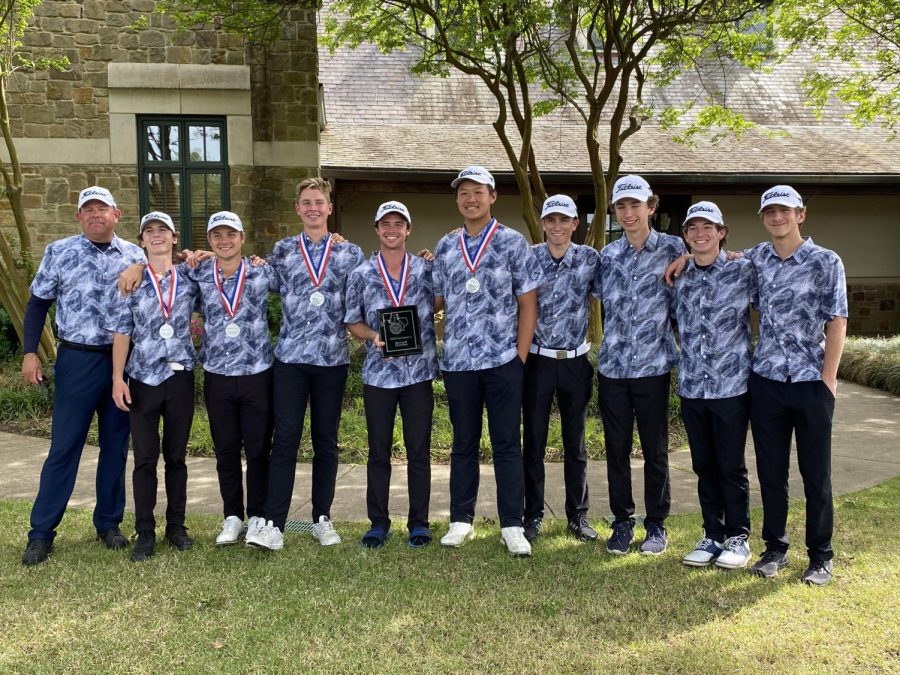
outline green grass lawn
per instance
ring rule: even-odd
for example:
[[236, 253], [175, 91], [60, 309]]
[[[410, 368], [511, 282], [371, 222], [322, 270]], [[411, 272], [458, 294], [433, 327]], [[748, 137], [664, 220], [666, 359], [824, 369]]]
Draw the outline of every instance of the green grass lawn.
[[[0, 535], [0, 671], [257, 672], [608, 672], [897, 672], [900, 668], [900, 560], [895, 535], [900, 525], [900, 478], [836, 501], [835, 581], [825, 589], [807, 588], [798, 582], [806, 560], [798, 544], [789, 568], [773, 581], [757, 579], [745, 572], [683, 568], [679, 556], [698, 539], [699, 516], [680, 516], [669, 519], [671, 548], [659, 559], [607, 556], [599, 544], [581, 544], [564, 534], [564, 522], [552, 522], [530, 559], [511, 559], [499, 545], [497, 525], [479, 522], [477, 539], [459, 550], [409, 550], [400, 532], [381, 551], [365, 551], [356, 544], [366, 525], [338, 524], [345, 543], [323, 550], [308, 536], [290, 534], [282, 553], [269, 554], [240, 547], [217, 550], [212, 546], [217, 518], [193, 516], [187, 522], [198, 542], [195, 550], [180, 554], [162, 544], [155, 558], [144, 564], [130, 563], [125, 552], [108, 552], [92, 539], [89, 512], [68, 513], [50, 561], [34, 569], [19, 565], [30, 506], [23, 502], [0, 502], [0, 519], [6, 524]], [[794, 504], [790, 522], [792, 541], [802, 542], [803, 504]], [[754, 511], [754, 530], [759, 531], [760, 512]]]

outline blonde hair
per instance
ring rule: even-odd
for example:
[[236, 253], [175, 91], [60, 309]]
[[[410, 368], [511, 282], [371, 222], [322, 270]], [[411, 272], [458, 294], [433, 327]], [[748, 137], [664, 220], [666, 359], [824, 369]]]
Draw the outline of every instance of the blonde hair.
[[327, 180], [321, 177], [310, 177], [299, 182], [296, 187], [296, 201], [299, 201], [301, 193], [306, 190], [311, 189], [322, 191], [330, 203], [331, 185]]

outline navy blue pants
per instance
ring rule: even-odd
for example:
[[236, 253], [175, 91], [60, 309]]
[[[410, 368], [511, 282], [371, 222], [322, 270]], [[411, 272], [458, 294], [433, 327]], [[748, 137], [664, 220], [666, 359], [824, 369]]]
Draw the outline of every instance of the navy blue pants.
[[112, 401], [112, 362], [110, 353], [82, 352], [60, 346], [55, 367], [55, 392], [50, 451], [41, 471], [40, 484], [31, 515], [31, 529], [28, 535], [29, 540], [52, 540], [73, 491], [84, 443], [95, 411], [98, 417], [100, 451], [96, 477], [96, 504], [93, 516], [94, 527], [101, 532], [122, 523], [125, 503], [125, 472], [129, 433], [128, 414], [118, 409]]
[[516, 356], [512, 361], [498, 367], [475, 371], [447, 371], [443, 373], [453, 431], [453, 441], [450, 460], [450, 522], [473, 523], [480, 476], [479, 455], [483, 410], [486, 405], [497, 489], [497, 507], [501, 527], [521, 526], [524, 506], [524, 476], [520, 434], [521, 410], [524, 370], [524, 363]]
[[763, 505], [763, 520], [762, 537], [768, 549], [787, 551], [789, 543], [786, 530], [789, 500], [788, 493], [789, 462], [792, 434], [796, 437], [797, 458], [806, 500], [806, 546], [810, 560], [832, 560], [833, 508], [831, 473], [831, 435], [835, 398], [822, 380], [790, 383], [775, 381], [751, 372], [749, 383], [751, 398], [750, 422], [757, 462], [757, 469]]
[[699, 399], [681, 398], [681, 412], [689, 442], [693, 469], [698, 478], [698, 495], [706, 536], [718, 542], [739, 535], [749, 535], [750, 522], [749, 501], [749, 485], [745, 461], [745, 450], [749, 413], [749, 395], [745, 393], [738, 396], [719, 399]]
[[555, 394], [557, 399], [561, 422], [564, 453], [565, 508], [567, 519], [571, 522], [578, 516], [587, 514], [589, 506], [587, 478], [587, 454], [585, 446], [585, 428], [587, 409], [592, 393], [593, 369], [586, 355], [570, 359], [559, 360], [531, 353], [526, 364], [523, 405], [523, 447], [525, 486], [525, 519], [544, 517], [545, 457], [552, 403]]
[[330, 509], [334, 498], [338, 465], [338, 434], [341, 410], [349, 365], [329, 366], [285, 363], [276, 359], [273, 372], [273, 392], [274, 434], [270, 456], [266, 516], [277, 527], [284, 530], [292, 499], [298, 450], [301, 440], [307, 403], [310, 407], [311, 440], [313, 448], [312, 477], [312, 518], [316, 523], [321, 515], [330, 517]]

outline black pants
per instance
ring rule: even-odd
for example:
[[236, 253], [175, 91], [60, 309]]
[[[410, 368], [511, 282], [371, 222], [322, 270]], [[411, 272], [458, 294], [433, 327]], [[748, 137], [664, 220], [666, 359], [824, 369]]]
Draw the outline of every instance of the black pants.
[[398, 388], [384, 388], [365, 385], [364, 399], [367, 427], [369, 452], [367, 466], [367, 512], [373, 527], [380, 526], [389, 529], [391, 523], [388, 512], [391, 471], [391, 451], [395, 418], [399, 406], [407, 457], [407, 477], [409, 504], [407, 526], [410, 531], [417, 526], [428, 527], [431, 479], [430, 453], [433, 407], [432, 380]]
[[483, 409], [486, 405], [497, 489], [497, 506], [501, 527], [522, 526], [524, 482], [520, 434], [521, 410], [524, 364], [516, 357], [509, 362], [496, 368], [474, 371], [445, 371], [443, 375], [448, 399], [450, 417], [454, 435], [450, 461], [450, 521], [473, 523], [479, 483], [479, 451], [482, 428]]
[[525, 490], [524, 519], [542, 518], [544, 514], [545, 467], [544, 462], [552, 401], [556, 395], [561, 419], [564, 459], [565, 509], [567, 518], [570, 522], [578, 515], [587, 513], [589, 506], [587, 478], [587, 456], [584, 436], [587, 408], [592, 392], [593, 369], [586, 355], [560, 360], [531, 353], [526, 363], [523, 402], [523, 451]]
[[635, 508], [632, 494], [630, 458], [634, 423], [636, 419], [644, 459], [645, 503], [646, 521], [662, 523], [669, 514], [670, 504], [670, 490], [668, 460], [668, 400], [670, 374], [640, 378], [610, 378], [598, 373], [599, 407], [603, 422], [607, 461], [610, 507], [617, 522], [631, 519]]
[[831, 541], [833, 530], [833, 508], [831, 478], [831, 431], [835, 399], [823, 381], [783, 383], [751, 373], [749, 383], [751, 398], [750, 420], [756, 455], [763, 507], [763, 525], [762, 536], [768, 549], [785, 551], [789, 548], [786, 527], [788, 508], [788, 484], [791, 435], [796, 434], [797, 458], [806, 498], [806, 546], [811, 560], [830, 560], [833, 556]]
[[[216, 457], [216, 466], [222, 500], [224, 517], [235, 516], [243, 520], [245, 516], [264, 517], [268, 477], [268, 467], [272, 433], [272, 368], [259, 373], [242, 376], [229, 376], [206, 372], [204, 378], [204, 395]], [[247, 497], [245, 514], [241, 454], [242, 447], [247, 456]]]
[[749, 394], [720, 399], [681, 399], [681, 414], [689, 440], [693, 469], [698, 478], [698, 495], [706, 536], [719, 543], [730, 537], [749, 534], [750, 523], [749, 502], [749, 486], [745, 461], [745, 450], [749, 412]]
[[314, 455], [312, 465], [312, 518], [316, 523], [321, 515], [330, 517], [330, 510], [334, 497], [338, 463], [337, 439], [348, 366], [323, 366], [284, 363], [276, 359], [273, 374], [274, 435], [270, 459], [266, 516], [277, 527], [284, 529], [292, 497], [298, 449], [302, 434], [307, 402], [310, 406], [311, 422], [311, 437]]
[[[159, 385], [150, 386], [133, 379], [128, 382], [132, 400], [130, 420], [134, 458], [133, 487], [135, 506], [135, 531], [154, 530], [156, 525], [154, 514], [157, 496], [157, 465], [161, 450], [165, 462], [164, 473], [167, 504], [166, 517], [167, 528], [184, 524], [186, 501], [187, 473], [185, 454], [194, 412], [194, 378], [192, 370], [178, 371]], [[159, 424], [161, 417], [163, 421], [163, 435], [160, 443]]]

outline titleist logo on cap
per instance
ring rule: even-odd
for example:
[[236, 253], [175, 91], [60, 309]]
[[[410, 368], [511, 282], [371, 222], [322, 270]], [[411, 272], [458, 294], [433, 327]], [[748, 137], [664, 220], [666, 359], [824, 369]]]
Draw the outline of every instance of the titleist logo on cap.
[[224, 214], [219, 214], [215, 215], [211, 218], [210, 223], [214, 223], [223, 220], [230, 222], [234, 222], [234, 218], [229, 214]]
[[100, 190], [88, 189], [82, 192], [82, 198], [91, 196], [95, 196], [108, 197], [110, 193], [105, 190]]
[[688, 215], [700, 212], [715, 214], [715, 210], [707, 206], [703, 205], [697, 205], [690, 208], [688, 212]]
[[550, 200], [545, 203], [545, 208], [556, 207], [570, 207], [571, 205], [567, 202], [559, 200]]
[[617, 185], [615, 190], [617, 194], [618, 193], [627, 190], [644, 190], [645, 188], [643, 185], [630, 183], [622, 183]]
[[384, 212], [389, 211], [406, 211], [405, 207], [401, 204], [395, 203], [387, 203], [380, 206], [380, 211]]
[[788, 192], [776, 190], [768, 192], [763, 195], [763, 200], [768, 200], [774, 198], [781, 197], [792, 198], [796, 196]]

